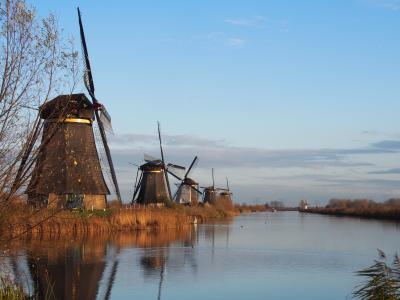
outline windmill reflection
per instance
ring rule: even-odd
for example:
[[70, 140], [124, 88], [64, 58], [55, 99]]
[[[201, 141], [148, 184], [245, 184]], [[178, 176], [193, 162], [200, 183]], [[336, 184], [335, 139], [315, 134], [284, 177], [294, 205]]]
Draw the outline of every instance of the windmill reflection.
[[219, 221], [218, 223], [205, 225], [202, 228], [204, 231], [201, 233], [204, 234], [204, 238], [210, 243], [211, 255], [211, 259], [214, 260], [215, 253], [215, 249], [216, 249], [218, 244], [223, 245], [221, 244], [225, 244], [225, 248], [228, 248], [229, 245], [230, 227], [231, 220], [228, 219], [223, 221]]
[[[165, 269], [178, 269], [183, 268], [188, 261], [190, 268], [195, 272], [197, 271], [197, 266], [191, 249], [196, 245], [198, 236], [197, 226], [190, 226], [184, 232], [180, 231], [169, 231], [161, 234], [159, 233], [148, 234], [152, 239], [148, 240], [151, 244], [143, 244], [143, 254], [139, 261], [142, 268], [145, 278], [159, 278], [158, 286], [157, 299], [160, 300], [162, 295], [162, 289], [164, 285], [165, 273]], [[169, 251], [171, 246], [173, 246], [173, 251]], [[185, 249], [190, 249], [189, 251], [185, 251]]]
[[63, 245], [47, 248], [47, 250], [41, 250], [44, 244], [34, 244], [30, 250], [27, 260], [30, 273], [32, 279], [34, 295], [39, 299], [95, 299], [98, 292], [99, 282], [102, 277], [106, 264], [103, 258], [106, 254], [106, 244], [92, 240], [83, 242], [79, 244]]
[[172, 273], [188, 266], [194, 273], [198, 269], [193, 253], [198, 237], [196, 226], [188, 226], [180, 229], [161, 231], [138, 231], [134, 233], [113, 235], [114, 236], [87, 236], [68, 241], [62, 238], [58, 240], [37, 240], [33, 239], [15, 244], [15, 249], [26, 249], [22, 251], [15, 251], [16, 255], [7, 257], [7, 268], [16, 282], [21, 279], [21, 285], [28, 294], [39, 299], [111, 299], [115, 285], [119, 280], [119, 276], [130, 276], [128, 272], [137, 272], [138, 268], [124, 268], [120, 270], [122, 265], [121, 260], [132, 263], [136, 260], [137, 251], [130, 256], [131, 252], [122, 250], [127, 249], [139, 248], [139, 259], [138, 263], [143, 273], [142, 277], [153, 280], [157, 279], [158, 299], [160, 299], [167, 269]]

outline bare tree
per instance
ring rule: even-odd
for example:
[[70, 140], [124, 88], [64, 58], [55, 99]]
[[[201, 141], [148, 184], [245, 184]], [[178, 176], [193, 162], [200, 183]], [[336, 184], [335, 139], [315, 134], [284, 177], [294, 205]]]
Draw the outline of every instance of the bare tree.
[[38, 150], [38, 140], [40, 136], [42, 126], [38, 111], [39, 107], [50, 98], [62, 90], [66, 93], [72, 93], [78, 76], [77, 53], [73, 48], [73, 42], [67, 43], [62, 39], [55, 16], [51, 14], [44, 18], [38, 18], [35, 9], [23, 0], [0, 0], [0, 126], [0, 227], [11, 203], [20, 197], [32, 170]]

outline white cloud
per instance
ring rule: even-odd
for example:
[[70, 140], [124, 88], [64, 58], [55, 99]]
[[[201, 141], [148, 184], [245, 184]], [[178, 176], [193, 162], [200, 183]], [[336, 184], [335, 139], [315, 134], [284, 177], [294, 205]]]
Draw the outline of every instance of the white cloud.
[[246, 40], [243, 40], [245, 39], [234, 37], [236, 38], [232, 38], [228, 39], [228, 45], [232, 47], [239, 47], [245, 44]]
[[261, 16], [252, 16], [254, 17], [238, 18], [227, 18], [225, 19], [225, 23], [227, 23], [231, 25], [248, 27], [252, 27], [261, 25], [264, 22], [265, 18]]
[[367, 4], [374, 5], [374, 6], [395, 11], [399, 11], [400, 9], [400, 0], [363, 0], [362, 2], [366, 3]]

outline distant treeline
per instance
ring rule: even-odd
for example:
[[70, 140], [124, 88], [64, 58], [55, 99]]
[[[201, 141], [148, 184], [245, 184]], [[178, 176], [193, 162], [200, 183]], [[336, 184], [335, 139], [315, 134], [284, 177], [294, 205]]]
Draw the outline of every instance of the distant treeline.
[[383, 202], [379, 203], [372, 200], [366, 199], [357, 199], [353, 200], [349, 199], [331, 199], [328, 204], [324, 207], [320, 208], [317, 207], [313, 208], [309, 208], [306, 210], [300, 210], [312, 213], [316, 213], [333, 215], [342, 216], [353, 216], [367, 218], [381, 219], [400, 220], [400, 198], [393, 198]]
[[298, 210], [297, 207], [286, 207], [284, 203], [281, 201], [271, 201], [271, 202], [263, 204], [251, 204], [245, 203], [239, 204], [235, 204], [235, 209], [241, 213], [246, 212], [260, 212], [277, 210], [278, 211], [287, 211]]
[[252, 212], [259, 212], [270, 211], [272, 210], [269, 205], [268, 203], [264, 204], [251, 204], [244, 203], [240, 204], [235, 204], [235, 209], [241, 213]]

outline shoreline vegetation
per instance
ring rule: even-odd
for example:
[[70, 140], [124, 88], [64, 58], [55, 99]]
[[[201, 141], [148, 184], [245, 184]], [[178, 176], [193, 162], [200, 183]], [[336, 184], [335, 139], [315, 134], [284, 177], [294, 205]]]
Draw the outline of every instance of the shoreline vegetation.
[[366, 199], [356, 199], [352, 200], [348, 199], [331, 199], [326, 207], [309, 207], [306, 209], [299, 209], [300, 212], [309, 213], [331, 215], [341, 217], [341, 216], [356, 217], [368, 219], [391, 220], [400, 221], [400, 199], [394, 198], [381, 203]]
[[171, 207], [122, 207], [118, 208], [114, 207], [104, 210], [69, 211], [65, 210], [43, 209], [34, 211], [28, 207], [16, 206], [12, 211], [17, 213], [10, 213], [2, 223], [8, 225], [0, 227], [0, 240], [7, 241], [31, 236], [40, 238], [44, 237], [71, 236], [91, 234], [100, 234], [116, 232], [130, 232], [138, 230], [164, 230], [168, 229], [179, 228], [193, 224], [207, 222], [207, 220], [228, 218], [238, 215], [238, 211], [220, 206], [207, 205], [199, 206], [181, 206], [175, 205]]

